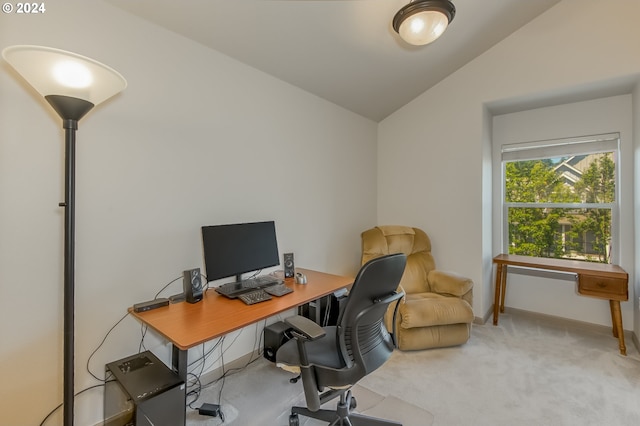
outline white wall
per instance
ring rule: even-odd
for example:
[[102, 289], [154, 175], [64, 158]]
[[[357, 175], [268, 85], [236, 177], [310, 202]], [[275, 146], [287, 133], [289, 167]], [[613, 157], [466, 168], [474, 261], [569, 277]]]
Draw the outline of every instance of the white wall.
[[[487, 318], [493, 303], [492, 257], [496, 254], [486, 240], [492, 238], [491, 219], [493, 215], [491, 185], [492, 115], [630, 93], [640, 73], [640, 57], [636, 48], [640, 33], [636, 18], [640, 15], [640, 1], [611, 0], [604, 9], [600, 1], [564, 0], [402, 108], [379, 124], [378, 147], [378, 223], [399, 223], [421, 227], [431, 236], [435, 255], [440, 268], [454, 270], [475, 280], [474, 310], [477, 317]], [[621, 264], [633, 278], [637, 266], [633, 243], [625, 248]], [[555, 289], [548, 289], [549, 301], [557, 296]], [[630, 307], [625, 306], [625, 316], [628, 317]], [[585, 311], [584, 318], [591, 321], [590, 317]], [[636, 319], [635, 333], [639, 333]]]
[[640, 266], [640, 262], [637, 258], [637, 254], [640, 254], [640, 213], [640, 182], [640, 81], [634, 88], [632, 98], [633, 103], [632, 107], [633, 119], [633, 131], [635, 136], [634, 153], [634, 175], [633, 179], [634, 185], [634, 232], [636, 261], [635, 275], [630, 275], [630, 286], [635, 287], [635, 298], [632, 302], [634, 309], [634, 333], [636, 345], [640, 345]]
[[[613, 246], [615, 263], [633, 265], [634, 235], [627, 230], [633, 229], [633, 179], [632, 98], [631, 94], [611, 97], [493, 116], [493, 191], [494, 197], [493, 252], [504, 252], [502, 245], [503, 238], [502, 190], [501, 146], [505, 144], [546, 140], [611, 133], [620, 133], [620, 155], [617, 167], [619, 174], [618, 188], [620, 196], [619, 227], [615, 229], [617, 245]], [[609, 304], [598, 299], [576, 296], [576, 283], [573, 275], [560, 278], [558, 274], [532, 274], [510, 267], [507, 286], [505, 306], [609, 326], [611, 322]], [[626, 329], [633, 330], [633, 303], [622, 303], [623, 325]], [[634, 301], [634, 288], [630, 284], [629, 298]]]
[[[121, 72], [129, 82], [126, 91], [91, 112], [79, 122], [77, 158], [76, 287], [76, 391], [97, 383], [84, 369], [88, 357], [131, 304], [153, 298], [157, 291], [188, 268], [203, 267], [200, 231], [202, 225], [258, 220], [275, 220], [280, 252], [294, 251], [297, 265], [336, 273], [355, 274], [359, 266], [361, 231], [376, 224], [376, 124], [186, 39], [142, 21], [100, 1], [67, 0], [47, 3], [47, 13], [37, 16], [0, 15], [0, 48], [16, 44], [39, 44], [77, 52], [106, 63]], [[63, 212], [57, 205], [63, 198], [63, 130], [56, 114], [4, 61], [0, 61], [0, 358], [0, 424], [37, 425], [62, 399], [62, 272]], [[117, 327], [91, 361], [90, 370], [102, 377], [104, 364], [137, 352], [140, 339], [140, 324], [128, 317]], [[76, 425], [93, 425], [102, 419], [102, 389], [97, 389], [76, 398]], [[224, 359], [228, 361], [252, 350], [256, 331], [254, 327], [241, 335]], [[147, 333], [146, 345], [167, 361], [168, 349], [162, 340]], [[180, 291], [180, 279], [161, 295], [167, 296]], [[47, 425], [61, 424], [61, 415], [55, 415]]]

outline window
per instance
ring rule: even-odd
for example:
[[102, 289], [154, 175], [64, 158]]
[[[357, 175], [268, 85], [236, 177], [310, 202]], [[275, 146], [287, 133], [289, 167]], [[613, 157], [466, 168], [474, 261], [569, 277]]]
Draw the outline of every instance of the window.
[[613, 247], [616, 247], [618, 215], [617, 189], [618, 171], [616, 166], [618, 154], [619, 134], [609, 134], [589, 137], [502, 145], [504, 242], [509, 254], [554, 258], [562, 258], [611, 264]]

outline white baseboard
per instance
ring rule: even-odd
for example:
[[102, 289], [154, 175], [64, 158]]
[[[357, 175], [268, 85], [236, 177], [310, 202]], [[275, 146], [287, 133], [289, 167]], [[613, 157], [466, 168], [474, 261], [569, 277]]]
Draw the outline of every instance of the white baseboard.
[[262, 348], [252, 351], [242, 356], [231, 361], [225, 363], [224, 367], [219, 367], [215, 369], [203, 374], [200, 378], [202, 382], [208, 383], [217, 380], [222, 377], [223, 371], [227, 371], [237, 369], [241, 369], [247, 366], [249, 363], [257, 358], [262, 357]]
[[640, 352], [640, 342], [637, 335], [636, 336], [635, 332], [632, 332], [632, 341], [637, 351]]

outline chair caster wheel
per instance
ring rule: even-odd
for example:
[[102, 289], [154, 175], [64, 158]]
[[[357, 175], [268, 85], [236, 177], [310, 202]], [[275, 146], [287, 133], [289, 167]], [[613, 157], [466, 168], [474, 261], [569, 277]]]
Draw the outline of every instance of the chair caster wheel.
[[354, 410], [357, 406], [357, 402], [355, 397], [352, 396], [350, 400], [350, 404], [349, 408], [350, 410]]
[[299, 426], [299, 418], [297, 414], [291, 414], [289, 417], [289, 426]]

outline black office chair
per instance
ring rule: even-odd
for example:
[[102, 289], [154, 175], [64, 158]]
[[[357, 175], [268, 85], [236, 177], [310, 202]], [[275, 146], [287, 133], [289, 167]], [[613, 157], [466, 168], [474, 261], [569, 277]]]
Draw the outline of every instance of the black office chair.
[[[299, 415], [326, 421], [332, 425], [403, 426], [399, 423], [365, 416], [351, 412], [356, 406], [355, 398], [351, 394], [351, 387], [358, 381], [384, 364], [394, 351], [394, 344], [383, 323], [383, 318], [389, 304], [405, 295], [396, 291], [406, 264], [406, 256], [402, 254], [393, 254], [374, 259], [363, 265], [356, 278], [338, 318], [338, 325], [323, 328], [305, 317], [295, 316], [285, 320], [292, 327], [291, 334], [295, 337], [283, 345], [276, 354], [276, 361], [279, 365], [300, 367], [307, 407], [292, 407], [288, 426], [299, 426]], [[320, 409], [321, 404], [340, 396], [336, 411]]]

